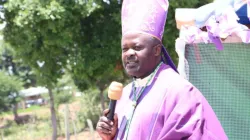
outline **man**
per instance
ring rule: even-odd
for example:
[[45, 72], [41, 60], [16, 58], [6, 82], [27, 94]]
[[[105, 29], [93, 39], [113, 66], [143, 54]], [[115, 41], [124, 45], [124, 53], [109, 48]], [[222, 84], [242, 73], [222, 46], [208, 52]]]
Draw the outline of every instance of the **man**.
[[[122, 8], [122, 59], [125, 70], [134, 80], [124, 88], [121, 99], [117, 103], [116, 110], [116, 114], [113, 121], [109, 121], [106, 116], [109, 110], [104, 110], [104, 116], [102, 116], [97, 124], [96, 129], [103, 140], [119, 139], [138, 140], [180, 140], [184, 139], [195, 140], [228, 140], [221, 125], [212, 109], [206, 100], [198, 90], [190, 83], [182, 78], [176, 71], [176, 69], [161, 43], [168, 7], [168, 0], [124, 0]], [[161, 58], [161, 53], [164, 53], [164, 58]]]

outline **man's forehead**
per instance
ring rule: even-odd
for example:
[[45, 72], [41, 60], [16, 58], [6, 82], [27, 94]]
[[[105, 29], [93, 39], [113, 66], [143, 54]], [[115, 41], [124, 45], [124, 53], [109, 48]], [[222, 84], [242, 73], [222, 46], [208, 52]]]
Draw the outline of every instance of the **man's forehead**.
[[122, 44], [124, 41], [124, 43], [128, 41], [131, 42], [129, 41], [136, 42], [144, 42], [151, 41], [153, 37], [147, 34], [142, 33], [138, 32], [129, 32], [131, 33], [127, 33], [122, 36]]
[[151, 45], [149, 44], [153, 45], [156, 45], [161, 43], [161, 41], [160, 41], [156, 38], [151, 35], [145, 33], [137, 32], [129, 32], [131, 33], [127, 33], [122, 36], [122, 38], [121, 45], [124, 46], [128, 46], [137, 44], [138, 45], [147, 45], [145, 44]]

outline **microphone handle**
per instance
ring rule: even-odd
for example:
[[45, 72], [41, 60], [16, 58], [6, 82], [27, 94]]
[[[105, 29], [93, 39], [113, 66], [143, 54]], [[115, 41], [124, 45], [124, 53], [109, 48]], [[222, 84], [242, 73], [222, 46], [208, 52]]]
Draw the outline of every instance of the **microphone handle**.
[[116, 100], [112, 100], [111, 98], [109, 105], [109, 112], [107, 116], [108, 119], [112, 121], [114, 120], [114, 115], [116, 103]]

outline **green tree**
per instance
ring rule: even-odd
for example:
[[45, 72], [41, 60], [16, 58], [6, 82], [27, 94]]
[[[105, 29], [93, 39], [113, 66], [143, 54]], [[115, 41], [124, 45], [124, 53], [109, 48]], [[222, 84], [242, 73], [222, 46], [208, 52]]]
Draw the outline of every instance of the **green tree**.
[[[9, 83], [11, 82], [4, 83], [7, 84], [11, 84], [6, 86], [11, 86], [16, 84], [17, 82], [17, 85], [13, 87], [13, 90], [15, 89], [16, 90], [21, 88], [20, 85], [21, 84], [23, 85], [21, 86], [27, 87], [35, 84], [35, 76], [32, 72], [30, 68], [22, 63], [21, 59], [16, 59], [15, 56], [15, 51], [6, 43], [2, 40], [0, 40], [0, 57], [1, 55], [0, 62], [0, 70], [8, 74], [8, 77], [4, 76], [6, 75], [1, 75], [8, 81], [13, 81], [18, 78], [19, 79], [12, 84]], [[9, 96], [13, 98], [6, 98], [4, 99], [9, 99], [8, 102], [2, 102], [3, 106], [5, 103], [5, 109], [9, 109], [11, 107], [13, 111], [14, 115], [14, 119], [18, 124], [22, 122], [21, 121], [19, 117], [17, 112], [18, 106], [18, 102], [19, 102], [21, 98], [18, 92], [13, 93], [14, 91], [9, 91], [8, 97]]]
[[7, 43], [6, 43], [2, 40], [0, 40], [0, 57], [1, 55], [0, 62], [0, 70], [4, 70], [4, 71], [8, 72], [9, 75], [14, 75], [20, 78], [20, 79], [24, 84], [24, 88], [27, 88], [31, 86], [35, 86], [36, 84], [36, 77], [34, 73], [31, 68], [27, 65], [26, 66], [22, 60], [15, 55], [17, 54], [13, 48]]
[[60, 104], [65, 104], [70, 103], [75, 100], [72, 98], [76, 95], [75, 94], [78, 90], [78, 89], [73, 80], [71, 74], [67, 71], [69, 70], [66, 70], [62, 77], [63, 78], [58, 79], [58, 81], [54, 90], [53, 91], [55, 94], [55, 104], [56, 108], [58, 108]]
[[[117, 66], [120, 66], [121, 58], [120, 46], [121, 32], [120, 10], [122, 5], [115, 0], [111, 0], [107, 2], [96, 0], [54, 0], [50, 1], [36, 0], [2, 0], [1, 3], [5, 7], [1, 9], [4, 14], [1, 21], [7, 23], [3, 31], [4, 39], [7, 42], [15, 49], [19, 57], [34, 70], [39, 84], [45, 86], [49, 89], [51, 116], [53, 131], [52, 140], [56, 140], [57, 132], [56, 115], [54, 107], [54, 99], [52, 89], [56, 86], [57, 80], [61, 78], [67, 68], [66, 66], [70, 66], [70, 70], [76, 83], [81, 89], [85, 89], [91, 86], [98, 87], [102, 94], [102, 89], [106, 87], [116, 77], [124, 79], [125, 75], [121, 69], [116, 69]], [[194, 7], [201, 3], [197, 0], [186, 1], [182, 0], [180, 1], [170, 1], [170, 8], [165, 33], [164, 44], [167, 44], [168, 49], [171, 56], [176, 59], [177, 58], [174, 49], [174, 40], [176, 39], [178, 32], [175, 26], [174, 13], [174, 9], [178, 7]]]
[[[84, 25], [81, 31], [86, 34], [82, 37], [82, 41], [85, 42], [84, 46], [80, 47], [76, 54], [77, 64], [72, 66], [73, 75], [76, 83], [81, 89], [85, 89], [93, 85], [99, 89], [101, 98], [102, 108], [104, 108], [103, 97], [103, 91], [108, 85], [112, 80], [116, 80], [125, 81], [127, 77], [121, 69], [115, 72], [114, 73], [115, 67], [119, 66], [120, 62], [121, 54], [120, 46], [121, 32], [121, 15], [120, 11], [121, 5], [115, 1], [110, 1], [110, 4], [102, 4], [105, 6], [102, 6], [94, 12], [88, 17], [82, 19], [82, 24]], [[186, 1], [183, 0], [179, 1], [169, 1], [170, 3], [168, 17], [166, 25], [164, 38], [163, 42], [166, 46], [168, 50], [170, 55], [173, 59], [177, 65], [177, 56], [175, 50], [175, 40], [178, 36], [179, 31], [176, 27], [175, 20], [175, 9], [182, 7], [182, 8], [189, 7], [198, 7], [209, 2], [211, 0], [201, 1], [196, 0]]]
[[112, 0], [108, 3], [102, 2], [100, 8], [96, 9], [89, 17], [81, 18], [81, 31], [82, 35], [79, 43], [83, 45], [79, 48], [75, 55], [75, 59], [76, 65], [71, 65], [73, 77], [77, 86], [82, 90], [85, 90], [91, 87], [97, 88], [100, 92], [101, 105], [103, 109], [105, 108], [103, 91], [108, 87], [111, 81], [116, 80], [122, 82], [127, 78], [122, 70], [121, 59], [121, 53], [120, 49], [121, 47], [120, 43], [121, 37], [121, 25], [120, 16], [121, 4], [118, 3], [117, 0]]
[[7, 72], [0, 71], [0, 76], [0, 112], [1, 112], [7, 109], [11, 108], [13, 109], [14, 119], [17, 123], [20, 123], [19, 117], [17, 113], [17, 104], [21, 101], [22, 97], [19, 95], [19, 91], [21, 90], [23, 85], [22, 81], [15, 76], [8, 75]]
[[72, 56], [75, 54], [78, 48], [83, 46], [85, 42], [81, 42], [81, 38], [86, 35], [80, 29], [84, 27], [81, 21], [82, 19], [91, 15], [91, 13], [100, 7], [99, 3], [93, 0], [86, 1], [82, 0], [75, 1], [67, 0], [50, 1], [36, 0], [32, 1], [28, 0], [17, 1], [13, 0], [1, 1], [1, 3], [4, 7], [2, 11], [4, 15], [1, 20], [7, 24], [3, 31], [4, 39], [7, 42], [15, 49], [19, 57], [32, 68], [37, 76], [37, 81], [39, 85], [45, 86], [49, 89], [50, 103], [51, 116], [53, 132], [52, 136], [52, 140], [55, 140], [57, 136], [57, 130], [56, 115], [54, 105], [54, 97], [52, 91], [56, 84], [58, 79], [61, 78], [68, 63], [75, 63], [75, 61], [70, 61]]

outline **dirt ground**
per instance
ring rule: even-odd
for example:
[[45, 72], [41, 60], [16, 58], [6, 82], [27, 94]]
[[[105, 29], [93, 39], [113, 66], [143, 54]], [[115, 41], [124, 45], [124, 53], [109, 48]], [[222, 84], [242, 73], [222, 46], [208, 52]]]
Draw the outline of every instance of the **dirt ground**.
[[[101, 139], [98, 135], [96, 131], [94, 134], [94, 139], [92, 136], [90, 132], [88, 131], [83, 131], [85, 132], [78, 133], [76, 137], [73, 135], [70, 136], [70, 140], [101, 140]], [[62, 137], [60, 137], [56, 140], [66, 140], [66, 138]], [[50, 140], [50, 138], [43, 138], [41, 139], [37, 139], [40, 140]]]
[[[72, 136], [71, 135], [70, 140], [101, 140], [101, 139], [98, 135], [96, 131], [94, 134], [94, 138], [92, 138], [92, 136], [90, 132], [87, 132], [85, 131], [80, 133], [75, 137], [76, 136]], [[59, 138], [58, 140], [66, 140], [66, 138], [62, 138], [62, 139]]]

